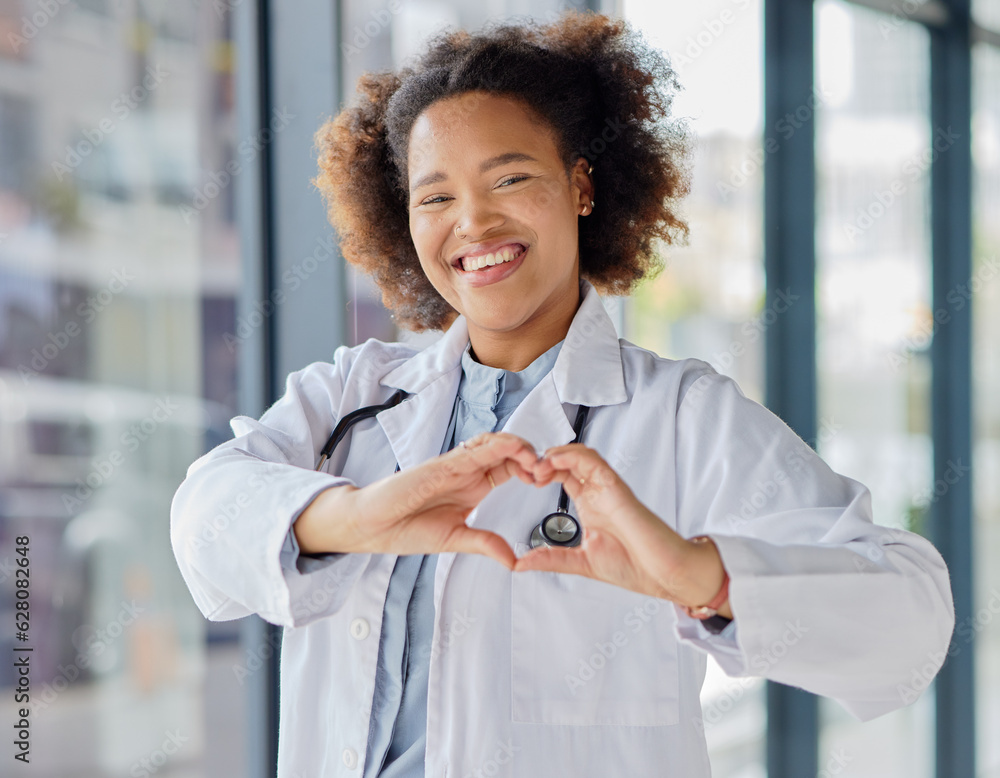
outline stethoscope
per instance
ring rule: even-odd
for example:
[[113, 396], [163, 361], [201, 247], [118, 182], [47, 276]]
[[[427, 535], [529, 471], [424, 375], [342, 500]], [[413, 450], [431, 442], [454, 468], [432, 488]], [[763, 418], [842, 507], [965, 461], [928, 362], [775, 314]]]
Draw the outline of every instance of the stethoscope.
[[[562, 485], [556, 511], [545, 516], [532, 530], [529, 541], [531, 549], [542, 546], [555, 547], [576, 547], [582, 542], [582, 529], [579, 520], [569, 512], [569, 497]], [[399, 404], [407, 395], [403, 390], [398, 390], [383, 404], [363, 407], [347, 414], [337, 424], [327, 442], [321, 450], [315, 470], [320, 470], [333, 453], [336, 447], [355, 423], [372, 417]], [[581, 405], [578, 409], [574, 425], [574, 443], [581, 442], [583, 428], [586, 422], [589, 410], [588, 406]], [[397, 461], [395, 473], [400, 469]]]

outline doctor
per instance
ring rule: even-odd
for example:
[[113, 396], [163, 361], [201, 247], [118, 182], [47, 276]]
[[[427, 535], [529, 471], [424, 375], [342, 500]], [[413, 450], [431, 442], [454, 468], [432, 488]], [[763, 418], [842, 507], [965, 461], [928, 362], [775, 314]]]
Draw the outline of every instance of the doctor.
[[[710, 774], [698, 699], [709, 653], [733, 676], [757, 675], [835, 698], [861, 720], [902, 707], [915, 668], [940, 667], [954, 621], [947, 569], [935, 549], [920, 536], [873, 525], [865, 486], [835, 473], [780, 420], [700, 360], [670, 361], [618, 339], [596, 290], [621, 293], [656, 270], [652, 239], [670, 241], [685, 230], [672, 208], [686, 187], [679, 159], [684, 135], [662, 123], [673, 82], [669, 66], [617, 20], [569, 13], [547, 27], [522, 26], [439, 38], [409, 72], [363, 76], [360, 101], [319, 131], [321, 186], [348, 259], [374, 274], [401, 323], [446, 332], [427, 350], [370, 341], [289, 375], [284, 396], [259, 419], [236, 417], [235, 437], [194, 462], [173, 501], [170, 532], [177, 562], [198, 607], [209, 620], [230, 620], [254, 613], [283, 627], [278, 776], [676, 776], [699, 778]], [[584, 531], [580, 546], [530, 549], [528, 542], [543, 516], [554, 511], [562, 487]], [[399, 389], [406, 399], [355, 426], [317, 472], [314, 466], [336, 422], [357, 409], [384, 403]], [[576, 443], [573, 425], [581, 406], [589, 414]], [[582, 154], [612, 128], [603, 153]]]

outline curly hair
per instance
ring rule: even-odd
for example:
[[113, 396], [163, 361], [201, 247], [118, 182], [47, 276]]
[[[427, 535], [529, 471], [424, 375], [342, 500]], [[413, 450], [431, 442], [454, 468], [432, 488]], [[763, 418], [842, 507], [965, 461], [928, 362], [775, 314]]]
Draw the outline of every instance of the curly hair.
[[313, 181], [324, 197], [330, 221], [339, 233], [341, 250], [346, 260], [372, 276], [399, 324], [414, 330], [443, 329], [456, 315], [423, 273], [409, 231], [407, 155], [410, 131], [417, 117], [435, 101], [471, 91], [517, 98], [540, 115], [553, 129], [567, 173], [582, 156], [590, 160], [600, 205], [579, 227], [580, 274], [604, 294], [629, 294], [639, 282], [663, 269], [654, 241], [671, 244], [687, 237], [687, 226], [674, 209], [689, 189], [687, 128], [681, 121], [668, 120], [673, 97], [679, 85], [667, 58], [647, 45], [624, 21], [597, 14], [570, 11], [551, 23], [496, 23], [475, 34], [460, 30], [439, 34], [415, 63], [396, 72], [366, 73], [358, 79], [358, 99], [316, 131], [319, 173]]

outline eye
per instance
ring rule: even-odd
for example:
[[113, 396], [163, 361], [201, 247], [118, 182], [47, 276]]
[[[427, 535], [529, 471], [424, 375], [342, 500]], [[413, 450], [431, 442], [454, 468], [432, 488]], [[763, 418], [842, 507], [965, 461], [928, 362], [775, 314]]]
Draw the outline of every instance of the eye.
[[435, 196], [422, 201], [418, 205], [438, 204], [447, 200], [448, 198], [442, 195], [438, 196]]
[[[524, 175], [513, 175], [497, 183], [497, 188], [503, 188], [507, 186], [530, 178], [530, 176]], [[452, 198], [442, 195], [431, 197], [420, 202], [418, 206], [438, 204], [442, 203]]]
[[501, 181], [498, 185], [498, 187], [504, 187], [512, 183], [516, 183], [527, 179], [530, 177], [523, 175], [515, 175]]

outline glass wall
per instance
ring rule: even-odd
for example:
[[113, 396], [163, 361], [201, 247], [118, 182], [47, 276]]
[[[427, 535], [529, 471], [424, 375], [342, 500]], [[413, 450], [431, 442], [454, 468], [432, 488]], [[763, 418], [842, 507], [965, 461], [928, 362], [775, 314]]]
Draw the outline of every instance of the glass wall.
[[[975, 598], [972, 623], [960, 623], [956, 630], [957, 644], [965, 649], [974, 641], [976, 656], [977, 732], [977, 775], [986, 778], [1000, 778], [1000, 742], [995, 735], [1000, 731], [1000, 565], [1000, 482], [995, 475], [1000, 472], [1000, 325], [1000, 140], [1000, 48], [977, 45], [973, 51], [973, 271], [967, 285], [954, 291], [955, 304], [973, 304], [974, 480]], [[995, 28], [1000, 30], [1000, 14], [993, 14]]]
[[[129, 0], [65, 3], [4, 0], [0, 5], [0, 647], [0, 713], [7, 728], [29, 707], [30, 774], [42, 778], [142, 775], [242, 775], [245, 732], [236, 623], [209, 625], [195, 607], [174, 562], [169, 536], [169, 503], [189, 463], [225, 437], [235, 407], [237, 347], [235, 305], [240, 273], [231, 184], [259, 151], [259, 139], [235, 137], [230, 4]], [[29, 656], [30, 700], [15, 702], [13, 656]], [[5, 737], [0, 755], [5, 775], [22, 747]]]
[[[649, 0], [625, 0], [622, 13], [652, 43], [670, 55], [683, 90], [674, 104], [674, 115], [686, 118], [696, 145], [691, 161], [692, 189], [683, 206], [690, 228], [689, 244], [664, 249], [665, 271], [640, 289], [625, 306], [625, 338], [669, 358], [697, 357], [736, 379], [746, 394], [759, 402], [763, 400], [763, 348], [765, 331], [787, 308], [782, 304], [765, 308], [762, 233], [763, 163], [768, 149], [781, 142], [789, 127], [762, 128], [762, 8], [759, 0], [715, 0], [697, 3], [660, 3]], [[715, 778], [755, 778], [765, 775], [764, 746], [766, 723], [763, 680], [756, 678], [728, 678], [711, 658], [702, 694], [703, 713], [713, 772]]]
[[[865, 483], [871, 489], [875, 522], [923, 533], [933, 484], [930, 431], [930, 365], [928, 348], [934, 324], [931, 302], [929, 172], [933, 158], [946, 153], [957, 139], [949, 128], [932, 128], [929, 123], [929, 39], [924, 27], [834, 0], [824, 0], [816, 4], [815, 29], [817, 90], [823, 99], [817, 114], [817, 352], [820, 430], [818, 450], [836, 471]], [[931, 776], [933, 767], [933, 699], [925, 693], [916, 704], [862, 725], [831, 700], [821, 700], [820, 766], [842, 764], [852, 775], [885, 778]]]
[[670, 358], [698, 357], [736, 379], [750, 398], [763, 401], [763, 335], [781, 311], [763, 309], [764, 293], [762, 218], [763, 165], [767, 150], [780, 142], [786, 127], [769, 128], [765, 139], [762, 128], [762, 13], [760, 0], [714, 0], [697, 4], [657, 3], [646, 0], [626, 0], [622, 15], [638, 27], [647, 39], [670, 56], [683, 90], [675, 101], [674, 114], [686, 120], [696, 143], [691, 161], [692, 189], [682, 208], [690, 226], [689, 244], [665, 250], [666, 271], [643, 287], [626, 308], [626, 338]]

